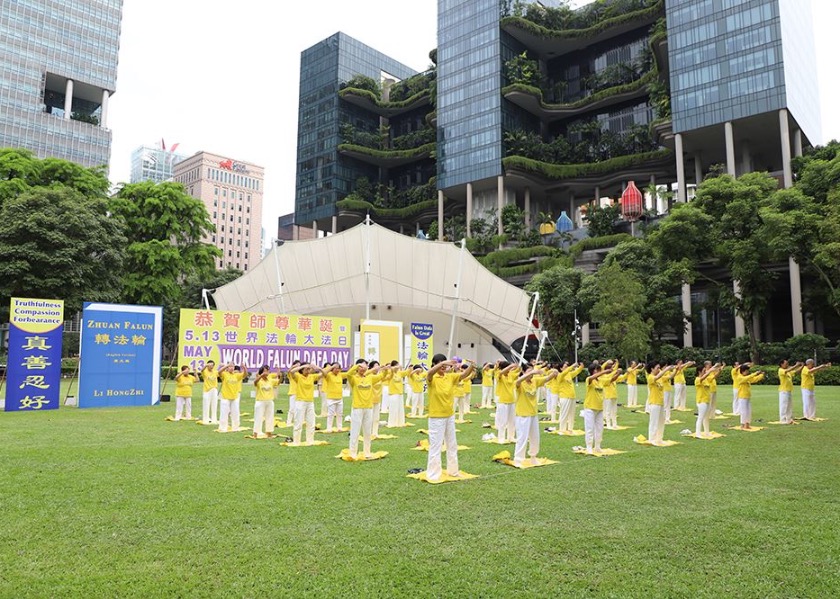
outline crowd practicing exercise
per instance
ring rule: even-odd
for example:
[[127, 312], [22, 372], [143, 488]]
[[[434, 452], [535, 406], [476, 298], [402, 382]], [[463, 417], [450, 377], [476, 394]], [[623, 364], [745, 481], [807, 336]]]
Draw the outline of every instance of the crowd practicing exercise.
[[[665, 424], [670, 423], [672, 410], [687, 411], [686, 369], [697, 365], [692, 361], [677, 360], [675, 364], [631, 362], [622, 369], [618, 360], [596, 361], [586, 367], [581, 363], [548, 364], [544, 362], [512, 363], [502, 360], [479, 367], [472, 361], [435, 354], [428, 369], [420, 364], [403, 366], [396, 360], [386, 364], [360, 359], [344, 372], [338, 363], [319, 366], [295, 361], [286, 372], [272, 371], [265, 365], [255, 375], [254, 438], [274, 437], [276, 392], [285, 374], [289, 384], [289, 407], [285, 424], [293, 428], [292, 444], [313, 444], [315, 432], [315, 397], [321, 398], [321, 416], [327, 417], [324, 432], [343, 432], [345, 381], [351, 402], [348, 452], [351, 460], [372, 458], [371, 442], [379, 436], [380, 415], [388, 413], [387, 427], [406, 427], [406, 408], [410, 418], [428, 417], [427, 481], [436, 481], [443, 475], [441, 452], [447, 451], [446, 475], [460, 477], [455, 424], [469, 415], [473, 378], [481, 377], [481, 409], [495, 409], [496, 442], [515, 443], [513, 465], [522, 466], [527, 458], [536, 465], [540, 442], [538, 402], [544, 398], [548, 421], [557, 423], [556, 434], [574, 434], [576, 395], [575, 381], [586, 370], [583, 409], [585, 453], [600, 454], [604, 428], [618, 430], [618, 383], [627, 385], [627, 407], [641, 409], [638, 390], [640, 373], [645, 373], [647, 396], [643, 411], [649, 415], [648, 439], [651, 445], [663, 445]], [[240, 398], [244, 382], [251, 375], [246, 367], [232, 364], [218, 366], [212, 360], [197, 374], [184, 365], [176, 377], [176, 420], [192, 418], [191, 404], [192, 386], [201, 379], [203, 387], [202, 423], [217, 425], [220, 432], [240, 430]], [[739, 416], [741, 429], [748, 430], [752, 427], [751, 385], [765, 378], [750, 362], [729, 365], [707, 361], [698, 367], [694, 380], [697, 416], [694, 437], [710, 438], [710, 422], [718, 411], [717, 378], [726, 367], [731, 369], [733, 415]], [[803, 419], [816, 420], [815, 373], [832, 365], [809, 361], [790, 363], [786, 360], [779, 362], [779, 424], [794, 424], [792, 395], [794, 375], [800, 377]], [[357, 452], [361, 437], [362, 455]]]

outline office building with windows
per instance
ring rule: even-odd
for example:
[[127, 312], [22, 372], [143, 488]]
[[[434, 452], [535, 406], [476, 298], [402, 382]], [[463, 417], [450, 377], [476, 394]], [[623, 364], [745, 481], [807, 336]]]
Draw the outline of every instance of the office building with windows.
[[223, 252], [217, 263], [218, 269], [233, 268], [247, 271], [260, 261], [262, 250], [262, 214], [264, 169], [260, 166], [203, 151], [186, 158], [174, 166], [173, 180], [183, 184], [189, 194], [203, 202], [216, 231], [204, 241], [214, 244]]
[[151, 181], [157, 183], [172, 179], [175, 165], [184, 160], [184, 156], [176, 153], [171, 149], [142, 146], [132, 152], [131, 160], [130, 183], [145, 181]]
[[108, 101], [115, 91], [123, 0], [68, 0], [60, 2], [45, 0], [16, 0], [4, 3], [0, 15], [0, 147], [26, 148], [39, 157], [57, 157], [89, 166], [107, 166], [110, 159], [111, 133], [108, 127]]
[[[320, 131], [331, 132], [309, 139], [335, 160], [344, 180], [320, 196], [315, 187], [329, 182], [303, 161], [299, 142], [296, 223], [328, 231], [343, 230], [370, 214], [376, 222], [405, 233], [435, 228], [440, 239], [452, 217], [464, 219], [468, 238], [480, 218], [484, 227], [512, 203], [523, 209], [527, 228], [534, 227], [538, 212], [567, 216], [580, 227], [590, 206], [617, 200], [629, 181], [657, 192], [646, 194], [644, 207], [651, 213], [667, 212], [664, 190], [678, 202], [690, 201], [695, 186], [714, 168], [736, 176], [756, 170], [771, 172], [786, 186], [792, 185], [791, 158], [821, 141], [810, 0], [618, 0], [592, 3], [574, 10], [553, 3], [486, 0], [438, 0], [438, 45], [431, 55], [435, 67], [424, 73], [395, 73], [373, 64], [365, 72], [351, 63], [334, 84], [340, 89], [326, 100], [335, 109], [318, 120]], [[779, 298], [767, 313], [762, 337], [781, 338], [815, 329], [802, 313], [799, 267], [791, 260]], [[684, 343], [744, 335], [743, 323], [731, 316], [715, 319], [717, 330], [700, 327], [685, 333]], [[706, 289], [684, 287], [683, 308], [693, 314], [703, 302]], [[304, 124], [317, 117], [302, 86], [299, 136], [310, 131]], [[302, 55], [302, 75], [310, 64], [312, 48]], [[434, 146], [423, 144], [434, 135]]]

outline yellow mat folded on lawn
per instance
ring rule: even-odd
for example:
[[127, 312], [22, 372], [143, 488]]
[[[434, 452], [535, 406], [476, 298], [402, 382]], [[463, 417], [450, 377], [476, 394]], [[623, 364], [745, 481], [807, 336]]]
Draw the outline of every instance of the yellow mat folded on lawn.
[[317, 446], [328, 445], [330, 444], [326, 441], [317, 440], [310, 443], [304, 442], [295, 443], [293, 442], [283, 442], [279, 444], [281, 445], [291, 447], [302, 447]]
[[241, 427], [241, 426], [237, 428], [230, 428], [227, 430], [223, 431], [219, 429], [215, 429], [214, 432], [221, 433], [231, 433], [245, 431], [249, 429], [246, 427]]
[[787, 423], [779, 421], [772, 421], [768, 422], [768, 424], [773, 425], [797, 425], [800, 423], [798, 422], [794, 420], [795, 421], [787, 422]]
[[378, 435], [372, 436], [372, 440], [384, 440], [397, 439], [398, 437], [394, 435], [386, 434], [381, 434], [383, 435]]
[[624, 451], [616, 450], [608, 448], [602, 448], [600, 452], [587, 453], [586, 449], [582, 448], [573, 449], [573, 453], [581, 455], [587, 455], [597, 457], [605, 457], [627, 453]]
[[680, 442], [668, 440], [664, 440], [658, 444], [655, 444], [642, 435], [638, 435], [633, 439], [635, 443], [643, 445], [658, 447], [668, 447], [680, 444]]
[[509, 451], [505, 450], [494, 455], [490, 460], [519, 469], [523, 469], [534, 468], [559, 463], [556, 461], [545, 458], [536, 458], [536, 463], [532, 463], [531, 458], [524, 459], [521, 464], [517, 465], [514, 460], [513, 460]]
[[482, 442], [490, 444], [494, 444], [505, 445], [515, 444], [515, 440], [510, 440], [503, 442], [499, 440], [500, 439], [494, 437], [493, 439], [482, 440]]
[[445, 472], [443, 472], [438, 480], [433, 481], [426, 479], [426, 471], [413, 474], [408, 474], [407, 477], [411, 478], [432, 484], [437, 484], [453, 482], [459, 482], [478, 478], [478, 475], [474, 475], [461, 471], [457, 477], [449, 475]]
[[829, 419], [817, 417], [812, 419], [802, 417], [804, 418], [798, 418], [795, 420], [810, 422], [823, 422], [828, 420]]
[[368, 457], [358, 453], [355, 458], [351, 456], [348, 447], [341, 450], [340, 454], [335, 457], [344, 461], [353, 462], [370, 461], [382, 459], [390, 453], [386, 451], [379, 451], [375, 452]]
[[680, 420], [669, 420], [665, 421], [666, 426], [667, 425], [676, 424], [680, 424], [684, 423]]
[[[427, 451], [429, 450], [429, 445], [428, 440], [424, 439], [419, 441], [417, 445], [411, 448], [412, 450]], [[462, 445], [458, 445], [457, 448], [459, 450], [470, 450], [470, 447]], [[442, 449], [444, 451], [446, 451], [446, 446], [444, 445]]]
[[459, 419], [461, 420], [456, 419], [455, 421], [457, 424], [461, 424], [472, 423], [472, 420], [470, 419]]
[[627, 430], [631, 428], [632, 427], [624, 426], [619, 426], [621, 425], [614, 427], [604, 427], [604, 430], [618, 431]]
[[718, 420], [722, 420], [729, 419], [732, 417], [730, 416], [722, 415], [718, 415], [711, 419]]
[[711, 431], [708, 436], [704, 434], [699, 435], [699, 436], [695, 433], [687, 434], [682, 436], [684, 436], [704, 440], [713, 440], [727, 436], [720, 433], [713, 431]]
[[263, 440], [274, 439], [278, 437], [277, 435], [272, 435], [274, 434], [268, 435], [269, 434], [258, 435], [256, 436], [252, 434], [248, 435], [247, 435], [243, 438], [255, 440]]
[[563, 436], [584, 436], [586, 431], [575, 429], [571, 431], [554, 431], [548, 434], [558, 435]]
[[695, 411], [691, 408], [685, 407], [687, 408], [672, 408], [672, 411], [685, 412], [691, 412]]
[[218, 426], [218, 422], [212, 421], [205, 422], [201, 420], [196, 420], [196, 424], [200, 425], [209, 426]]
[[755, 432], [759, 431], [764, 430], [765, 427], [756, 427], [744, 428], [741, 426], [737, 426], [735, 427], [730, 427], [729, 431], [730, 430], [737, 430], [747, 432]]
[[740, 417], [740, 414], [734, 413], [724, 413], [723, 416], [728, 417]]
[[409, 415], [405, 417], [408, 419], [424, 419], [428, 418], [428, 414], [422, 414], [418, 416], [413, 416]]
[[163, 420], [171, 422], [184, 421], [196, 421], [196, 419], [194, 418], [181, 418], [176, 420], [173, 416], [168, 416]]
[[349, 432], [350, 428], [341, 428], [336, 430], [332, 429], [328, 429], [320, 430], [317, 432], [320, 434], [336, 434]]
[[[417, 429], [416, 433], [417, 432], [421, 434], [428, 435], [429, 433], [427, 429]], [[456, 427], [455, 431], [456, 433], [461, 432], [459, 428], [458, 430]]]
[[402, 425], [385, 426], [384, 428], [392, 429], [397, 428], [402, 428], [413, 427], [416, 425], [412, 423], [406, 423]]

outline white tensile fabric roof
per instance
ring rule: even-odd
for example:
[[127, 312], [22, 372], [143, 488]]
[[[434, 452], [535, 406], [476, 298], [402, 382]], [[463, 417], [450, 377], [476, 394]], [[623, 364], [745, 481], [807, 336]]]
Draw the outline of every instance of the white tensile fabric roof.
[[[274, 247], [262, 261], [240, 278], [212, 292], [218, 310], [342, 316], [357, 315], [361, 306], [363, 314], [369, 293], [369, 304], [396, 308], [392, 313], [411, 316], [413, 309], [420, 313], [436, 312], [451, 315], [462, 251], [453, 243], [428, 241], [399, 234], [378, 225], [362, 223], [352, 229], [324, 238], [289, 242]], [[458, 317], [476, 325], [507, 346], [528, 332], [530, 323], [530, 295], [493, 274], [483, 266], [469, 252], [463, 251]], [[282, 284], [282, 299], [278, 291], [278, 274]], [[366, 277], [366, 264], [368, 255], [370, 274]]]

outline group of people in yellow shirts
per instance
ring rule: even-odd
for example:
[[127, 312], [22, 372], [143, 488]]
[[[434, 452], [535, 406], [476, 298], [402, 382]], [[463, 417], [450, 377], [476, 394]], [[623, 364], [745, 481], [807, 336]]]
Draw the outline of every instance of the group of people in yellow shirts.
[[[389, 427], [405, 426], [405, 408], [411, 408], [410, 417], [424, 417], [424, 390], [428, 390], [429, 447], [426, 478], [433, 482], [442, 476], [441, 453], [447, 451], [447, 476], [459, 476], [455, 424], [470, 412], [471, 382], [477, 371], [475, 363], [436, 354], [429, 370], [416, 364], [403, 367], [396, 361], [383, 365], [361, 359], [344, 372], [338, 363], [319, 366], [295, 361], [287, 372], [289, 384], [289, 410], [286, 423], [293, 427], [292, 443], [300, 444], [305, 430], [305, 444], [313, 444], [315, 431], [314, 398], [319, 388], [327, 432], [343, 432], [345, 381], [349, 388], [351, 400], [349, 456], [353, 459], [371, 459], [371, 441], [377, 437], [380, 415], [387, 410]], [[586, 453], [600, 453], [604, 428], [617, 430], [617, 383], [627, 383], [627, 408], [641, 408], [638, 397], [638, 374], [645, 372], [648, 391], [644, 411], [650, 415], [648, 437], [651, 444], [662, 445], [665, 424], [671, 421], [671, 409], [687, 410], [685, 369], [696, 364], [680, 360], [670, 365], [632, 362], [623, 370], [616, 359], [593, 363], [587, 368], [581, 363], [566, 363], [550, 366], [546, 363], [519, 364], [500, 361], [481, 367], [481, 408], [495, 408], [496, 442], [503, 443], [515, 442], [514, 465], [522, 465], [527, 457], [536, 464], [540, 443], [538, 404], [544, 394], [549, 422], [556, 422], [558, 434], [574, 434], [576, 397], [575, 380], [586, 369], [583, 415]], [[197, 375], [184, 366], [176, 377], [176, 419], [191, 418], [192, 385], [201, 378], [203, 386], [202, 424], [218, 424], [218, 431], [241, 430], [239, 405], [242, 386], [249, 373], [246, 367], [228, 364], [217, 369], [211, 360]], [[813, 360], [791, 364], [786, 359], [778, 365], [780, 423], [793, 423], [791, 395], [794, 375], [800, 374], [804, 419], [815, 419], [814, 374], [831, 364], [815, 365]], [[260, 439], [273, 436], [275, 424], [275, 396], [283, 376], [263, 365], [255, 376], [254, 436]], [[695, 437], [709, 437], [710, 422], [717, 410], [717, 377], [727, 365], [706, 361], [695, 375], [697, 414]], [[752, 363], [735, 363], [730, 370], [733, 384], [733, 414], [739, 415], [741, 428], [751, 428], [751, 385], [763, 379], [763, 372], [751, 372]], [[411, 389], [406, 403], [402, 392], [405, 384]], [[363, 445], [361, 458], [358, 453], [360, 436]]]

